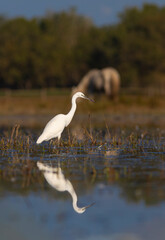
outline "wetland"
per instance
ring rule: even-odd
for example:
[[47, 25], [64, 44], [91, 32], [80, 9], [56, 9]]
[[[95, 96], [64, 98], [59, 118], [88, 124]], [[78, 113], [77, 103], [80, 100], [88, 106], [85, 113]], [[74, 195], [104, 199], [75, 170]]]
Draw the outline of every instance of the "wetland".
[[69, 239], [126, 240], [163, 240], [165, 236], [164, 226], [165, 222], [165, 139], [164, 114], [163, 110], [153, 113], [153, 109], [146, 111], [135, 111], [128, 114], [130, 110], [120, 112], [113, 109], [111, 113], [107, 111], [103, 114], [97, 111], [91, 114], [91, 106], [84, 115], [84, 111], [78, 111], [69, 128], [63, 132], [60, 147], [55, 140], [36, 145], [36, 140], [50, 116], [45, 114], [41, 117], [42, 113], [36, 117], [21, 111], [15, 115], [1, 115], [0, 162], [0, 222], [1, 240], [16, 239], [39, 240], [46, 239]]

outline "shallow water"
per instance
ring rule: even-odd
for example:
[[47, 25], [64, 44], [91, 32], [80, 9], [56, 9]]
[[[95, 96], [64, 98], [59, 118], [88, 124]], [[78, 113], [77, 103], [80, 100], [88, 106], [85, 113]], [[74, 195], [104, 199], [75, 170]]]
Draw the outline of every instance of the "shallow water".
[[20, 240], [25, 239], [29, 240], [46, 239], [90, 239], [105, 240], [103, 239], [120, 240], [165, 240], [165, 133], [164, 129], [151, 129], [146, 127], [127, 128], [119, 128], [110, 129], [110, 133], [106, 128], [101, 130], [95, 129], [91, 135], [86, 134], [86, 137], [74, 142], [69, 140], [70, 135], [64, 134], [62, 144], [59, 148], [55, 143], [45, 143], [39, 146], [35, 145], [35, 140], [41, 131], [28, 128], [19, 130], [19, 133], [14, 132], [11, 139], [12, 133], [2, 129], [0, 169], [0, 198], [1, 202], [0, 207], [0, 231], [2, 240], [15, 239]]

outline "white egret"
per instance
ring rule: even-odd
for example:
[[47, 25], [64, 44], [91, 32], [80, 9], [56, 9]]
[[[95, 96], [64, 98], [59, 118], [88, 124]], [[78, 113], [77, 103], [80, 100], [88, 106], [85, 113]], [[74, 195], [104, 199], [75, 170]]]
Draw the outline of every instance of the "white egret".
[[43, 171], [44, 176], [46, 180], [52, 187], [61, 192], [68, 191], [72, 198], [72, 202], [73, 208], [77, 213], [82, 214], [80, 213], [86, 212], [84, 211], [95, 203], [93, 203], [87, 206], [82, 207], [78, 207], [77, 204], [78, 199], [75, 191], [73, 187], [73, 186], [69, 180], [65, 178], [64, 174], [62, 172], [60, 165], [59, 166], [54, 168], [46, 164], [40, 163], [42, 162], [37, 162], [37, 165], [40, 170]]
[[77, 105], [76, 104], [76, 99], [79, 98], [83, 98], [88, 100], [93, 101], [85, 96], [82, 92], [78, 92], [74, 94], [72, 98], [72, 106], [68, 114], [59, 114], [57, 115], [48, 122], [45, 127], [42, 134], [41, 134], [39, 138], [38, 138], [36, 143], [39, 144], [43, 142], [43, 141], [47, 141], [53, 138], [58, 138], [58, 142], [60, 140], [62, 132], [63, 132], [64, 128], [68, 126], [70, 123], [73, 117], [76, 110]]

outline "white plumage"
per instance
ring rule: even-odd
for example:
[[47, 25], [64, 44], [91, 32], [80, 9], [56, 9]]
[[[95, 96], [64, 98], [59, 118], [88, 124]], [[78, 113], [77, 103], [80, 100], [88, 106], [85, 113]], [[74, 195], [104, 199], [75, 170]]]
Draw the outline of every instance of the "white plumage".
[[43, 142], [43, 141], [47, 141], [53, 138], [58, 138], [58, 142], [60, 140], [62, 132], [63, 132], [64, 128], [68, 126], [70, 123], [73, 117], [76, 110], [77, 105], [76, 104], [76, 99], [80, 97], [81, 98], [87, 99], [91, 101], [93, 101], [92, 100], [88, 98], [81, 92], [78, 92], [74, 94], [72, 98], [72, 105], [71, 109], [68, 114], [59, 114], [57, 115], [48, 122], [45, 127], [42, 134], [41, 134], [39, 138], [38, 138], [36, 143], [39, 144]]
[[68, 191], [72, 198], [72, 202], [73, 208], [76, 212], [80, 214], [84, 212], [85, 212], [86, 209], [93, 205], [94, 204], [91, 204], [87, 206], [81, 207], [81, 208], [77, 206], [77, 202], [78, 200], [77, 195], [75, 191], [71, 182], [67, 179], [65, 177], [60, 166], [54, 168], [44, 163], [38, 162], [37, 161], [37, 165], [40, 170], [43, 171], [44, 176], [47, 182], [56, 190], [61, 192]]

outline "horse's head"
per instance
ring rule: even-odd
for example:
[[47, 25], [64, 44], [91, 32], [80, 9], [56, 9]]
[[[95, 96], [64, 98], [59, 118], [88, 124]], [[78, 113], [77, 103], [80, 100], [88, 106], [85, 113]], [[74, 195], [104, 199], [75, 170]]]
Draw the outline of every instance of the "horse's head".
[[77, 92], [79, 91], [77, 87], [73, 86], [72, 89], [71, 94], [72, 96]]

